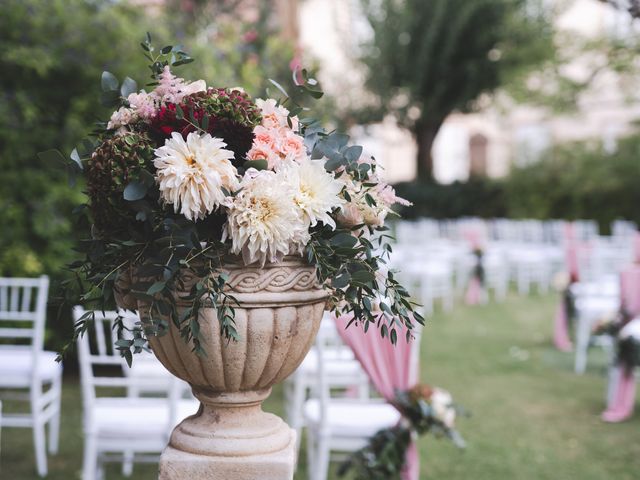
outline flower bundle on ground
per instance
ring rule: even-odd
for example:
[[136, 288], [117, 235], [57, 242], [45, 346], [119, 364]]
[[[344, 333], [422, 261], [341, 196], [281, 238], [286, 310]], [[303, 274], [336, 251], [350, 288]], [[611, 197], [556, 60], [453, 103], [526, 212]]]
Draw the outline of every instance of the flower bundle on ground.
[[[71, 294], [69, 300], [109, 309], [114, 303], [114, 286], [132, 275], [150, 281], [125, 293], [150, 304], [153, 325], [120, 340], [118, 346], [127, 358], [142, 348], [144, 335], [165, 333], [168, 318], [178, 326], [184, 338], [200, 350], [198, 310], [205, 303], [218, 309], [222, 335], [232, 339], [238, 337], [234, 324], [233, 298], [228, 295], [221, 265], [236, 258], [248, 266], [280, 261], [286, 255], [300, 255], [316, 268], [319, 281], [331, 291], [331, 307], [339, 313], [352, 313], [361, 324], [371, 323], [395, 341], [398, 329], [410, 336], [413, 318], [422, 321], [407, 293], [385, 266], [390, 250], [384, 221], [395, 203], [404, 203], [378, 176], [375, 160], [364, 156], [362, 147], [348, 145], [349, 136], [325, 132], [317, 122], [297, 117], [304, 110], [290, 99], [283, 88], [273, 81], [282, 98], [253, 99], [240, 88], [212, 87], [203, 80], [189, 81], [174, 75], [175, 68], [192, 60], [180, 47], [168, 46], [156, 51], [149, 36], [142, 46], [151, 64], [151, 82], [142, 90], [129, 76], [121, 82], [107, 71], [102, 76], [103, 102], [115, 108], [109, 119], [71, 155], [75, 168], [83, 170], [87, 181], [88, 211], [92, 234], [80, 247], [86, 258], [71, 265], [81, 289], [79, 297]], [[185, 287], [181, 282], [186, 272], [201, 280], [190, 287], [191, 308], [178, 313], [173, 292]], [[321, 94], [317, 82], [302, 70], [294, 87], [317, 99]], [[382, 319], [371, 312], [372, 301], [380, 294], [389, 299]], [[75, 327], [81, 335], [91, 318], [89, 313]]]
[[402, 415], [402, 419], [396, 426], [381, 430], [371, 437], [367, 445], [350, 456], [340, 467], [339, 476], [349, 475], [356, 480], [400, 480], [405, 467], [406, 457], [410, 444], [420, 435], [431, 433], [440, 437], [447, 437], [459, 448], [465, 448], [464, 440], [454, 427], [456, 415], [462, 410], [454, 404], [451, 394], [445, 390], [424, 384], [419, 384], [408, 390], [396, 392], [394, 404]]

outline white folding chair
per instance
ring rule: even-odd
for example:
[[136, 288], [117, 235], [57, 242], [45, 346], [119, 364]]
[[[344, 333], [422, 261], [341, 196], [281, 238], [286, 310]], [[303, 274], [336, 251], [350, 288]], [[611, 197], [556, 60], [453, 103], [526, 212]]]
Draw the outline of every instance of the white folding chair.
[[49, 280], [45, 275], [39, 278], [0, 278], [0, 340], [4, 342], [0, 346], [0, 389], [11, 390], [5, 394], [8, 399], [30, 402], [30, 413], [22, 414], [4, 412], [0, 418], [4, 427], [15, 427], [32, 428], [35, 452], [37, 471], [40, 476], [45, 476], [47, 472], [45, 425], [49, 426], [49, 453], [54, 454], [58, 451], [62, 373], [62, 365], [55, 360], [57, 356], [56, 352], [44, 351], [44, 337]]
[[[355, 399], [340, 397], [336, 398], [326, 376], [324, 357], [326, 342], [321, 331], [316, 339], [319, 367], [314, 398], [307, 401], [304, 407], [304, 416], [307, 429], [307, 447], [309, 480], [326, 480], [331, 459], [338, 459], [346, 453], [356, 451], [365, 446], [368, 441], [377, 431], [396, 425], [401, 418], [399, 412], [383, 399], [370, 397]], [[418, 369], [420, 329], [416, 329], [411, 358], [411, 369]], [[378, 335], [378, 331], [368, 331], [368, 335]]]
[[[329, 312], [325, 312], [320, 328], [319, 334], [324, 339], [323, 364], [324, 378], [330, 388], [339, 388], [345, 390], [349, 393], [355, 393], [358, 398], [367, 398], [369, 394], [369, 381], [368, 377], [355, 358], [351, 349], [342, 342], [336, 329], [335, 322]], [[297, 433], [297, 446], [299, 449], [304, 420], [303, 409], [309, 395], [316, 385], [320, 364], [318, 349], [314, 346], [310, 351], [294, 374], [285, 381], [285, 395], [287, 422]]]
[[[574, 303], [576, 315], [575, 338], [575, 352], [574, 369], [576, 373], [581, 374], [585, 372], [588, 358], [588, 350], [590, 343], [597, 339], [592, 334], [593, 327], [596, 322], [606, 316], [615, 315], [620, 308], [620, 295], [619, 282], [615, 276], [604, 277], [598, 282], [579, 282], [572, 285], [571, 290], [574, 297]], [[611, 355], [613, 350], [613, 344], [610, 336], [604, 335], [597, 338], [601, 346]]]
[[[113, 325], [119, 312], [93, 312], [94, 318], [92, 326], [78, 341], [78, 349], [84, 410], [83, 421], [85, 438], [83, 468], [83, 480], [101, 480], [104, 476], [104, 462], [123, 462], [124, 474], [129, 473], [127, 466], [129, 462], [157, 462], [160, 454], [166, 445], [171, 429], [181, 420], [197, 411], [198, 402], [193, 399], [188, 400], [180, 399], [181, 383], [175, 378], [166, 397], [127, 397], [126, 394], [132, 386], [144, 389], [157, 387], [157, 380], [146, 382], [144, 378], [123, 374], [128, 367], [113, 345], [118, 337]], [[86, 312], [80, 307], [74, 307], [74, 317], [77, 322]], [[121, 312], [122, 316], [135, 315], [128, 312]], [[109, 389], [104, 394], [100, 394], [99, 389]]]

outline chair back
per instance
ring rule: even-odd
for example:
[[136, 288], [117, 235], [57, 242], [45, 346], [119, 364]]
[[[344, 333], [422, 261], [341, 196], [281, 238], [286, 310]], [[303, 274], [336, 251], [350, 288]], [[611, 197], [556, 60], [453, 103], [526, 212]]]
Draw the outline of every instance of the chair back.
[[[93, 406], [97, 400], [127, 397], [131, 390], [147, 387], [155, 393], [160, 393], [168, 399], [169, 417], [168, 431], [177, 419], [177, 405], [180, 399], [183, 387], [177, 378], [170, 376], [167, 389], [161, 393], [157, 388], [157, 379], [129, 375], [129, 367], [116, 347], [116, 341], [129, 337], [129, 329], [139, 321], [139, 317], [133, 312], [124, 310], [118, 311], [88, 311], [77, 305], [73, 310], [74, 321], [88, 321], [89, 325], [85, 333], [77, 339], [78, 356], [85, 416], [85, 427], [90, 427], [93, 421], [92, 414]], [[121, 320], [125, 328], [120, 338], [115, 323], [117, 319]]]
[[[317, 389], [316, 394], [319, 401], [321, 428], [326, 428], [327, 409], [331, 398], [331, 385], [327, 378], [325, 358], [325, 353], [332, 340], [328, 329], [321, 328], [316, 338], [316, 346], [318, 358], [318, 366]], [[410, 344], [406, 346], [404, 335], [399, 335], [398, 344], [390, 348], [409, 348], [408, 355], [405, 357], [409, 364], [406, 371], [410, 382], [419, 380], [419, 365], [420, 343], [422, 332], [422, 325], [416, 324], [413, 333], [413, 338]], [[389, 338], [379, 339], [380, 332], [372, 326], [366, 334], [360, 326], [352, 325], [348, 328], [351, 330], [345, 338], [347, 344], [352, 343], [353, 335], [362, 335], [361, 340], [379, 345], [385, 342], [391, 346]], [[364, 363], [368, 360], [358, 348], [354, 348], [354, 352], [365, 371], [372, 366]], [[348, 321], [342, 318], [336, 319], [338, 329], [344, 328]], [[372, 338], [366, 336], [376, 336]]]
[[49, 284], [49, 279], [46, 275], [38, 278], [14, 278], [0, 277], [0, 349], [20, 349], [31, 348], [32, 356], [31, 380], [34, 385], [39, 377], [39, 366], [38, 357], [44, 346], [44, 335]]

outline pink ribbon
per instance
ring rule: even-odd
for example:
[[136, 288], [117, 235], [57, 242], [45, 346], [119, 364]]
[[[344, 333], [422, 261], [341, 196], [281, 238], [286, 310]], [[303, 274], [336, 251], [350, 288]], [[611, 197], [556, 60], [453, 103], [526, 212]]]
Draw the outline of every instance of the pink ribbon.
[[[365, 334], [360, 327], [353, 324], [347, 329], [346, 326], [352, 317], [347, 315], [335, 318], [338, 331], [343, 340], [353, 351], [355, 356], [367, 374], [377, 390], [387, 401], [393, 405], [396, 390], [407, 390], [416, 385], [418, 376], [417, 367], [417, 358], [413, 358], [412, 340], [406, 342], [404, 332], [400, 332], [396, 346], [392, 345], [388, 338], [383, 338], [373, 327]], [[412, 441], [407, 452], [402, 476], [403, 480], [419, 480], [419, 457], [416, 443]]]

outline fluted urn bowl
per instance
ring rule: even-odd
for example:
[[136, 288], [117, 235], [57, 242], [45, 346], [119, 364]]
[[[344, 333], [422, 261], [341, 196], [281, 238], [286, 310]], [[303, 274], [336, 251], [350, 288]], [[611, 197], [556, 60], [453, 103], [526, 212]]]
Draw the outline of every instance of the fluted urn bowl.
[[[315, 268], [297, 257], [286, 257], [283, 261], [259, 267], [229, 264], [222, 267], [229, 277], [227, 283], [228, 292], [238, 303], [234, 305], [236, 329], [239, 335], [239, 341], [225, 339], [221, 334], [216, 310], [211, 307], [201, 307], [199, 322], [205, 356], [194, 354], [192, 344], [184, 342], [172, 321], [168, 334], [149, 338], [150, 346], [157, 357], [171, 373], [190, 384], [201, 405], [197, 414], [186, 419], [173, 430], [169, 448], [200, 455], [231, 457], [268, 454], [289, 448], [295, 441], [295, 434], [279, 417], [261, 411], [261, 403], [270, 393], [272, 386], [290, 376], [302, 361], [314, 342], [323, 314], [328, 293], [317, 283]], [[178, 310], [188, 308], [188, 301], [181, 305], [178, 299]], [[140, 308], [141, 316], [144, 323], [144, 308]]]

